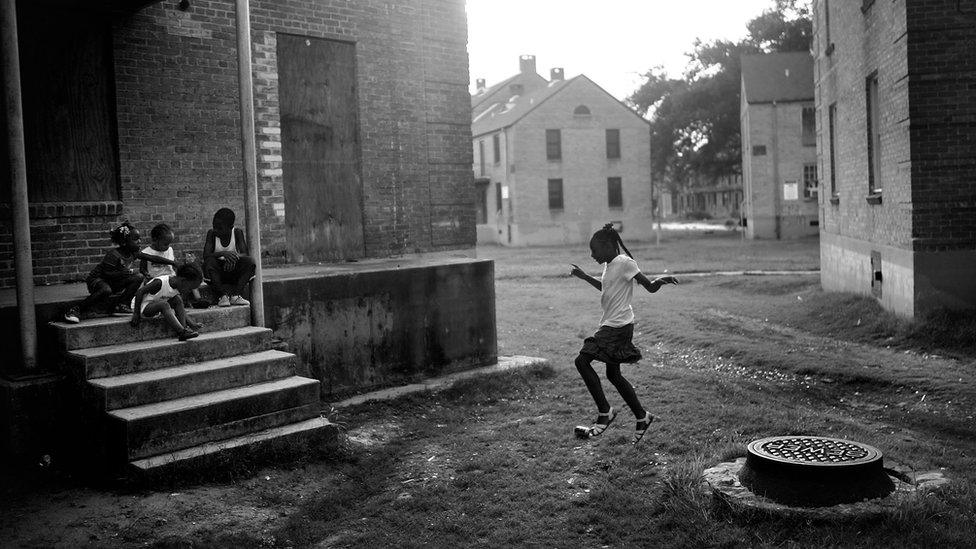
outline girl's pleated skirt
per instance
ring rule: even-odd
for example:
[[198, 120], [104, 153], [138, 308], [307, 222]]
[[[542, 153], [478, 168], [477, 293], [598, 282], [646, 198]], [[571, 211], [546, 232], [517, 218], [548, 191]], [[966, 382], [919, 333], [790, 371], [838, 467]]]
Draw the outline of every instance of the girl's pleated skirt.
[[601, 326], [594, 335], [585, 339], [580, 354], [585, 354], [605, 363], [635, 363], [642, 358], [641, 352], [632, 344], [634, 323], [619, 327]]

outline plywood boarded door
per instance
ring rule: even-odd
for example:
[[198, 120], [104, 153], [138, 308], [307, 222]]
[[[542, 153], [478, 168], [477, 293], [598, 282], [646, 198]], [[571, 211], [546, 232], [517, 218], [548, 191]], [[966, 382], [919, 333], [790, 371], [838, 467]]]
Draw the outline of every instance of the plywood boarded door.
[[331, 40], [279, 34], [277, 42], [286, 231], [289, 261], [343, 260], [362, 257], [364, 253], [362, 199], [356, 80], [355, 44]]

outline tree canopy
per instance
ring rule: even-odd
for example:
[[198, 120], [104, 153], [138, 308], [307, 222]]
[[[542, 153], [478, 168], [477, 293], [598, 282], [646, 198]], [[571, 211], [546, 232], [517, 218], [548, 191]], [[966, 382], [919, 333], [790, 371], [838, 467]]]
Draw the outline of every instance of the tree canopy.
[[651, 128], [652, 171], [655, 178], [666, 182], [674, 190], [695, 176], [707, 178], [740, 172], [740, 106], [741, 54], [799, 51], [809, 51], [812, 39], [812, 24], [809, 2], [805, 0], [775, 0], [775, 5], [747, 23], [747, 36], [739, 41], [716, 40], [711, 42], [695, 41], [685, 73], [681, 78], [671, 78], [658, 66], [644, 74], [645, 82], [627, 100], [643, 115], [650, 114]]

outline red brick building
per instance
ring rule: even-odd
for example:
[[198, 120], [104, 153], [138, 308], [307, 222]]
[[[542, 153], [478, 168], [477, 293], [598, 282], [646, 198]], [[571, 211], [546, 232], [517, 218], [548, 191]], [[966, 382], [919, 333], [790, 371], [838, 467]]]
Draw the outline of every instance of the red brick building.
[[478, 241], [511, 245], [546, 245], [587, 242], [595, 230], [613, 221], [628, 239], [647, 239], [652, 235], [651, 219], [650, 154], [648, 122], [582, 74], [566, 81], [561, 68], [553, 68], [549, 82], [536, 75], [534, 57], [522, 56], [519, 74], [507, 80], [508, 87], [497, 85], [475, 94], [472, 101], [472, 126]]
[[[261, 232], [265, 263], [340, 260], [471, 247], [476, 242], [472, 196], [465, 11], [462, 0], [356, 1], [250, 1]], [[234, 1], [193, 0], [184, 12], [177, 2], [17, 1], [35, 282], [52, 283], [83, 278], [110, 245], [106, 231], [126, 219], [146, 234], [155, 223], [164, 222], [176, 229], [175, 249], [199, 251], [215, 210], [224, 205], [235, 210], [242, 225], [244, 214]], [[0, 157], [0, 287], [13, 287], [12, 243], [6, 159]]]
[[911, 0], [844, 2], [836, 0], [814, 1], [814, 47], [819, 161], [821, 168], [821, 270], [824, 289], [875, 295], [885, 308], [912, 318], [934, 308], [976, 308], [976, 124], [976, 2], [953, 0]]
[[742, 60], [741, 125], [745, 232], [748, 238], [794, 238], [818, 235], [818, 180], [813, 79], [813, 61], [807, 51], [755, 55], [743, 55]]

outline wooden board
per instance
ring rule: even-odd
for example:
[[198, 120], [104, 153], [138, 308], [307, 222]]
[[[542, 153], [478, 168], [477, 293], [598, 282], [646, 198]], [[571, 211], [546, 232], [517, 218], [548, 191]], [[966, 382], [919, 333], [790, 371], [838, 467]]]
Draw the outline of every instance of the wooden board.
[[[83, 14], [40, 9], [19, 3], [18, 21], [28, 186], [30, 202], [62, 202], [119, 200], [119, 175], [114, 80], [111, 44], [111, 28], [108, 20]], [[9, 170], [4, 156], [1, 180], [5, 191], [0, 199], [9, 200]]]
[[283, 34], [279, 34], [277, 46], [287, 248], [290, 261], [344, 260], [364, 256], [362, 189], [361, 181], [355, 46], [351, 43]]

